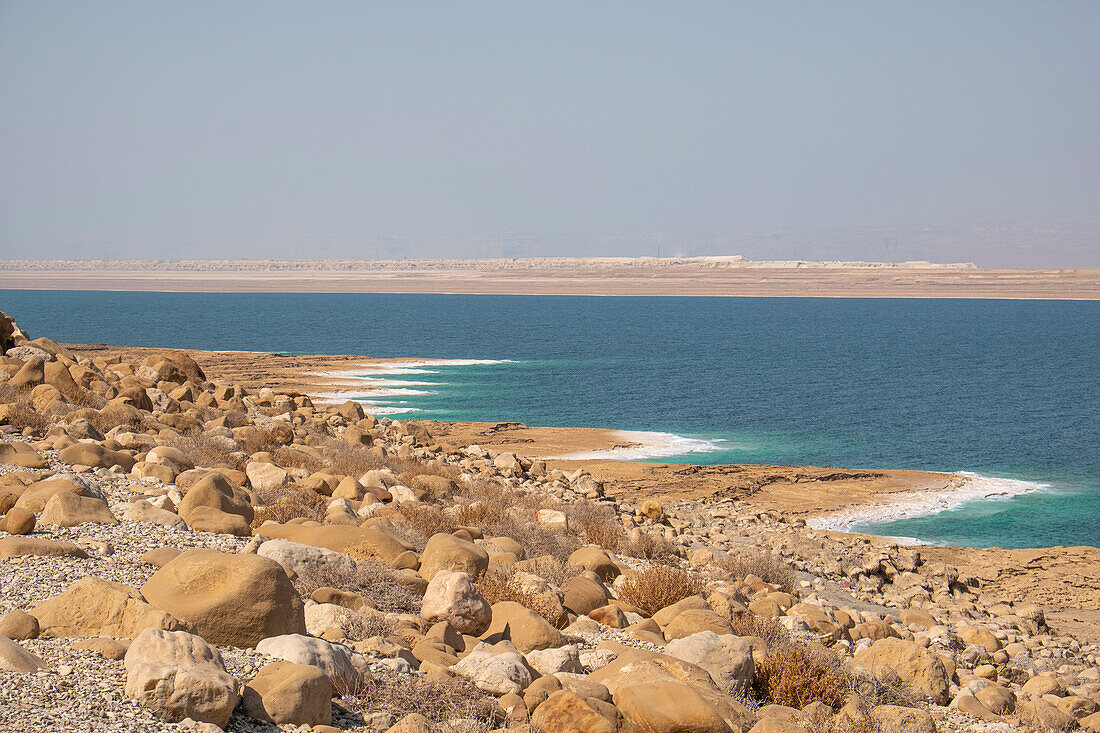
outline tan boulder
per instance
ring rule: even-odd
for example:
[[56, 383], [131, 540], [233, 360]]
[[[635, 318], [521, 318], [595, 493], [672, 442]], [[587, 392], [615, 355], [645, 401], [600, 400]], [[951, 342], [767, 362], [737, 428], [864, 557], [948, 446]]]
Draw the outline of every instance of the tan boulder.
[[718, 635], [732, 634], [733, 630], [729, 621], [710, 609], [687, 609], [676, 615], [663, 629], [665, 639], [672, 640], [687, 637], [703, 631], [711, 631]]
[[148, 629], [137, 637], [129, 647], [124, 658], [126, 673], [125, 696], [139, 702], [169, 722], [177, 722], [187, 718], [225, 728], [239, 700], [236, 681], [227, 673], [220, 654], [202, 639], [186, 632], [170, 632], [157, 629]]
[[251, 461], [245, 466], [245, 471], [252, 488], [257, 491], [271, 491], [289, 484], [289, 474], [286, 470], [275, 464], [261, 461]]
[[5, 636], [0, 635], [0, 670], [24, 674], [33, 674], [46, 667], [44, 660], [33, 654]]
[[629, 622], [621, 609], [617, 605], [609, 604], [590, 611], [587, 616], [597, 622], [611, 628], [619, 629], [623, 629], [629, 626]]
[[594, 573], [604, 582], [610, 582], [620, 575], [621, 570], [604, 549], [594, 546], [586, 546], [575, 551], [568, 557], [568, 564], [579, 567]]
[[615, 733], [616, 727], [606, 718], [590, 706], [583, 698], [572, 692], [565, 690], [560, 690], [552, 694], [538, 706], [531, 719], [531, 726], [540, 733]]
[[485, 632], [489, 627], [492, 617], [492, 610], [489, 604], [474, 585], [467, 573], [442, 570], [434, 575], [430, 581], [422, 602], [421, 616], [430, 623], [445, 622], [462, 634], [477, 636]]
[[921, 709], [889, 705], [881, 705], [874, 708], [870, 711], [870, 718], [877, 723], [882, 730], [890, 730], [905, 731], [909, 733], [936, 733], [937, 728], [934, 721], [928, 712]]
[[178, 514], [187, 522], [189, 526], [194, 526], [189, 516], [197, 507], [208, 507], [223, 513], [237, 515], [243, 519], [245, 524], [251, 523], [255, 515], [247, 493], [233, 484], [219, 472], [210, 472], [189, 487], [177, 510]]
[[957, 637], [967, 646], [974, 645], [983, 646], [990, 654], [998, 651], [1001, 647], [1000, 641], [996, 636], [986, 629], [978, 627], [959, 625], [956, 630]]
[[21, 493], [15, 505], [16, 507], [37, 513], [43, 511], [47, 502], [55, 495], [63, 493], [68, 493], [87, 497], [92, 495], [88, 488], [79, 482], [66, 479], [46, 479], [29, 484]]
[[63, 492], [54, 495], [47, 501], [40, 518], [40, 523], [44, 525], [55, 525], [61, 527], [74, 527], [85, 523], [108, 524], [117, 524], [118, 520], [114, 517], [105, 501], [98, 498], [82, 496], [71, 493]]
[[128, 506], [122, 518], [132, 521], [152, 523], [167, 527], [185, 530], [187, 526], [183, 519], [175, 513], [155, 506], [143, 499], [139, 499]]
[[71, 557], [85, 559], [89, 557], [85, 550], [70, 542], [33, 537], [12, 536], [0, 538], [0, 561], [15, 557], [28, 556], [51, 557]]
[[561, 586], [564, 597], [563, 603], [564, 607], [579, 615], [586, 615], [593, 610], [606, 605], [611, 597], [605, 585], [588, 577], [576, 576], [566, 580]]
[[561, 633], [553, 627], [542, 617], [518, 603], [510, 601], [503, 601], [492, 606], [492, 622], [482, 638], [492, 643], [509, 638], [521, 652], [563, 646], [564, 640]]
[[252, 648], [262, 639], [273, 636], [306, 633], [302, 600], [281, 566], [273, 560], [253, 554], [227, 554], [207, 549], [195, 549], [184, 552], [160, 568], [142, 587], [142, 592], [149, 602], [192, 625], [198, 634], [212, 643]]
[[60, 594], [37, 605], [29, 612], [38, 620], [43, 636], [68, 637], [107, 636], [133, 638], [146, 629], [153, 628], [174, 631], [186, 629], [185, 623], [146, 602], [138, 591], [123, 584], [88, 575], [77, 581]]
[[40, 633], [40, 627], [37, 619], [33, 616], [20, 609], [13, 609], [0, 618], [0, 635], [15, 641], [22, 641], [37, 638]]
[[1060, 710], [1054, 705], [1043, 699], [1028, 699], [1017, 704], [1016, 713], [1021, 723], [1035, 729], [1044, 731], [1059, 730], [1069, 730], [1078, 724], [1073, 716]]
[[38, 452], [25, 443], [2, 443], [0, 447], [0, 463], [31, 469], [46, 469], [49, 464]]
[[444, 570], [463, 572], [475, 580], [488, 568], [488, 553], [482, 548], [469, 541], [444, 533], [437, 533], [429, 539], [420, 559], [420, 575], [430, 581], [437, 571]]
[[199, 532], [208, 532], [241, 536], [251, 536], [252, 530], [245, 518], [237, 514], [226, 513], [215, 508], [207, 506], [196, 506], [187, 514], [187, 524], [192, 531]]
[[0, 531], [6, 532], [12, 535], [26, 535], [31, 533], [34, 529], [36, 525], [36, 519], [34, 513], [26, 509], [15, 507], [11, 507], [0, 520]]
[[893, 638], [886, 638], [875, 642], [868, 648], [855, 655], [853, 664], [869, 669], [877, 678], [892, 673], [904, 682], [908, 683], [940, 705], [946, 705], [949, 699], [948, 692], [950, 683], [946, 668], [938, 656], [914, 642]]
[[749, 733], [810, 733], [811, 729], [793, 721], [777, 717], [762, 717], [749, 731]]
[[135, 461], [133, 457], [126, 452], [110, 450], [98, 443], [77, 443], [60, 451], [58, 456], [61, 461], [75, 465], [86, 465], [95, 468], [108, 468], [117, 465], [128, 472], [133, 468]]
[[405, 553], [411, 553], [414, 547], [390, 531], [375, 525], [369, 525], [358, 527], [342, 525], [318, 525], [265, 523], [257, 531], [267, 539], [284, 539], [294, 542], [323, 548], [346, 554], [353, 554], [357, 556], [370, 555], [375, 556], [388, 563], [394, 562]]
[[264, 666], [242, 691], [242, 700], [245, 711], [252, 718], [278, 724], [316, 725], [329, 725], [332, 721], [332, 704], [333, 688], [331, 682], [322, 670], [315, 666], [276, 661]]

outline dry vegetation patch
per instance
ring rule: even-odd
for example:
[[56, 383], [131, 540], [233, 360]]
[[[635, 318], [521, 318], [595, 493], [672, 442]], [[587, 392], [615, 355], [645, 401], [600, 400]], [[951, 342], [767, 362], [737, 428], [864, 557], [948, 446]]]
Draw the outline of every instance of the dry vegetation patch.
[[791, 592], [796, 584], [796, 579], [793, 571], [790, 566], [781, 559], [759, 551], [743, 550], [730, 555], [719, 563], [719, 567], [732, 575], [736, 579], [742, 580], [749, 575], [754, 575], [768, 583], [777, 586], [785, 592]]
[[662, 565], [654, 565], [644, 570], [629, 574], [619, 593], [620, 600], [635, 606], [650, 616], [660, 610], [691, 596], [700, 594], [703, 589], [703, 583], [701, 579], [687, 571]]
[[756, 667], [751, 686], [752, 694], [762, 702], [788, 706], [800, 709], [813, 702], [820, 701], [838, 710], [843, 704], [853, 687], [842, 656], [817, 644], [792, 643], [785, 647], [771, 651]]
[[442, 733], [485, 733], [498, 727], [504, 722], [504, 714], [494, 698], [464, 679], [456, 678], [445, 681], [431, 681], [421, 678], [408, 678], [386, 675], [365, 680], [354, 689], [336, 690], [346, 704], [362, 713], [389, 712], [400, 718], [416, 712], [433, 722], [433, 730]]

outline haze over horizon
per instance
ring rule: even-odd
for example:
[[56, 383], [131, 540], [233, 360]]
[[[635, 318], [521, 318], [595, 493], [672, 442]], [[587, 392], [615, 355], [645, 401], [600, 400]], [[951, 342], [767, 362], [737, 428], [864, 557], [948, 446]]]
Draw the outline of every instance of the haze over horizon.
[[894, 4], [851, 2], [826, 4], [613, 2], [529, 7], [500, 2], [444, 3], [40, 3], [6, 0], [0, 11], [0, 259], [96, 259], [482, 257], [741, 254], [754, 259], [927, 260], [1010, 267], [1100, 267], [1100, 52], [1100, 4], [1001, 2]]

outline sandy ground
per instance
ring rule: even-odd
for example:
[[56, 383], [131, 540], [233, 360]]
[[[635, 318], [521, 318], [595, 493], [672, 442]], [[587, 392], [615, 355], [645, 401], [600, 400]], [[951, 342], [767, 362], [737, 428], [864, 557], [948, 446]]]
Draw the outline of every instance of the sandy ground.
[[1100, 270], [1009, 270], [926, 264], [750, 262], [735, 258], [637, 259], [594, 258], [562, 260], [352, 262], [338, 268], [328, 261], [307, 262], [203, 261], [180, 263], [128, 262], [123, 263], [0, 261], [0, 289], [35, 289], [230, 292], [433, 293], [561, 295], [669, 295], [728, 296], [1100, 299]]

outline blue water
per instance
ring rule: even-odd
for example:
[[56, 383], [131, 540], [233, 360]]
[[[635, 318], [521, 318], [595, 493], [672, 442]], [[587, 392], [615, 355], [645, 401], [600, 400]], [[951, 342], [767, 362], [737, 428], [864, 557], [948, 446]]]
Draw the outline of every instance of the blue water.
[[1100, 543], [1100, 302], [975, 300], [639, 298], [328, 294], [196, 294], [0, 291], [0, 307], [31, 333], [65, 341], [305, 353], [352, 353], [383, 357], [509, 360], [503, 363], [434, 367], [393, 378], [430, 384], [406, 387], [418, 393], [387, 396], [380, 408], [429, 419], [514, 420], [536, 425], [589, 426], [665, 432], [713, 441], [715, 450], [666, 459], [708, 463], [741, 462], [967, 471], [1052, 484], [1058, 488], [999, 501], [978, 501], [953, 511], [872, 527], [877, 532], [956, 544], [1013, 547]]

